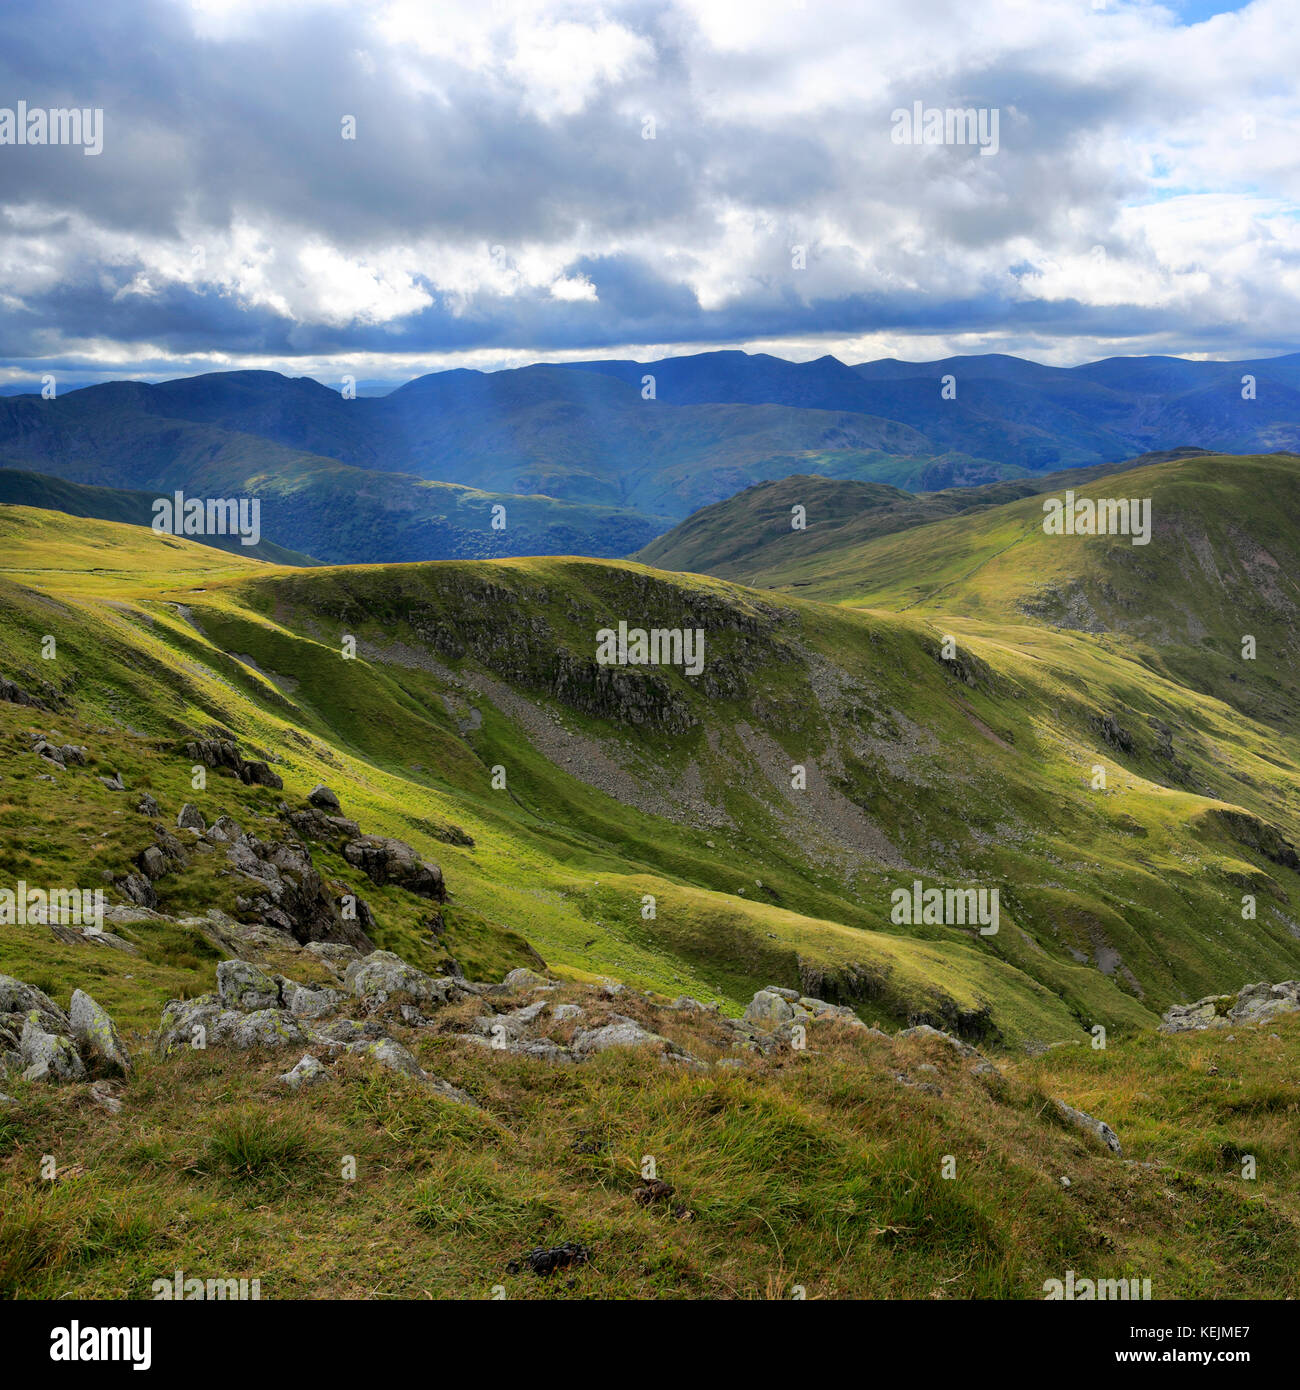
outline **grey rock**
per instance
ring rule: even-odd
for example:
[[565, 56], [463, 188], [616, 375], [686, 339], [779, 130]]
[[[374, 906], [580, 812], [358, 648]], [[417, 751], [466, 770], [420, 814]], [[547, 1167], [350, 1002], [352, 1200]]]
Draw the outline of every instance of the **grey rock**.
[[20, 1058], [24, 1069], [22, 1073], [23, 1080], [54, 1082], [66, 1080], [81, 1080], [85, 1075], [85, 1068], [73, 1039], [65, 1035], [46, 1032], [41, 1025], [39, 1014], [34, 1010], [25, 1021], [20, 1042]]
[[565, 1021], [584, 1017], [584, 1011], [580, 1005], [569, 1003], [561, 1003], [553, 1007], [553, 1016], [556, 1021]]
[[131, 1062], [111, 1017], [92, 997], [79, 988], [72, 993], [69, 1015], [72, 1036], [80, 1046], [82, 1053], [91, 1061], [92, 1069], [110, 1074], [130, 1074]]
[[289, 998], [290, 1011], [299, 1018], [316, 1019], [336, 1011], [346, 1003], [348, 996], [340, 991], [329, 988], [309, 988], [300, 986], [293, 990]]
[[1080, 1110], [1075, 1109], [1059, 1099], [1055, 1102], [1062, 1116], [1072, 1124], [1091, 1133], [1100, 1140], [1116, 1155], [1123, 1155], [1119, 1138], [1110, 1126]]
[[178, 815], [176, 824], [180, 828], [192, 829], [201, 833], [206, 830], [206, 822], [203, 816], [196, 806], [187, 802], [182, 807]]
[[423, 1005], [441, 1005], [463, 995], [451, 977], [436, 979], [412, 967], [392, 952], [376, 951], [347, 967], [344, 983], [371, 1012], [383, 1006], [394, 993], [403, 992]]
[[332, 1080], [331, 1073], [320, 1061], [310, 1054], [305, 1054], [290, 1071], [280, 1075], [278, 1079], [290, 1089], [295, 1091], [305, 1087], [309, 1087]]
[[226, 1008], [247, 1012], [279, 1008], [281, 1003], [281, 993], [279, 983], [255, 964], [241, 960], [228, 960], [220, 963], [217, 970], [217, 984], [220, 1000]]
[[298, 1021], [287, 1011], [279, 1009], [265, 1009], [243, 1014], [236, 1014], [228, 1035], [228, 1044], [239, 1051], [260, 1047], [278, 1047], [306, 1042], [307, 1038]]
[[1236, 996], [1228, 995], [1207, 996], [1190, 1004], [1173, 1006], [1163, 1016], [1159, 1031], [1166, 1034], [1227, 1028], [1239, 1024], [1262, 1024], [1282, 1015], [1300, 1011], [1300, 981], [1285, 981], [1277, 984], [1259, 982], [1243, 986]]
[[623, 1020], [597, 1029], [580, 1031], [575, 1036], [572, 1043], [573, 1051], [582, 1055], [589, 1055], [615, 1048], [636, 1048], [648, 1046], [672, 1046], [666, 1039], [648, 1031], [632, 1020]]
[[376, 884], [394, 883], [412, 893], [441, 902], [447, 897], [441, 868], [424, 860], [413, 847], [399, 840], [380, 836], [361, 836], [344, 844], [343, 855], [347, 862], [362, 870]]
[[758, 990], [742, 1015], [742, 1021], [746, 1024], [756, 1027], [771, 1029], [796, 1018], [795, 1008], [786, 998], [772, 990]]
[[527, 968], [520, 967], [512, 970], [505, 976], [502, 983], [507, 988], [513, 990], [535, 987], [548, 984], [548, 980], [534, 971]]
[[204, 833], [204, 837], [208, 842], [223, 843], [232, 843], [240, 839], [243, 833], [242, 828], [228, 815], [222, 814]]
[[159, 804], [151, 794], [145, 793], [136, 807], [137, 812], [151, 818], [158, 818], [161, 814]]
[[307, 799], [309, 803], [318, 809], [338, 816], [342, 811], [341, 803], [336, 793], [325, 784], [317, 784], [308, 794]]
[[20, 1016], [14, 1023], [21, 1030], [27, 1015], [35, 1012], [42, 1027], [47, 1031], [55, 1033], [66, 1033], [70, 1031], [70, 1021], [66, 1012], [38, 988], [6, 975], [0, 975], [0, 1015], [11, 1014]]

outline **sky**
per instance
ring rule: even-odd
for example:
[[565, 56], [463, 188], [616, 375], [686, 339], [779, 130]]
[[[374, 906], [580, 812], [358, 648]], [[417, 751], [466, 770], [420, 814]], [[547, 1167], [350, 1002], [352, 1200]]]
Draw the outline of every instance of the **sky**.
[[[805, 360], [831, 353], [848, 362], [1004, 351], [1063, 366], [1121, 353], [1244, 358], [1300, 349], [1300, 30], [1291, 0], [1149, 4], [1110, 0], [646, 0], [597, 4], [533, 0], [135, 0], [130, 4], [50, 2], [0, 11], [0, 142], [6, 107], [101, 109], [103, 149], [0, 143], [0, 389], [29, 389], [44, 374], [81, 381], [253, 368], [373, 385], [459, 365], [490, 370], [542, 360], [667, 356], [727, 346]], [[974, 142], [906, 140], [919, 103], [921, 115], [971, 110], [981, 119]]]

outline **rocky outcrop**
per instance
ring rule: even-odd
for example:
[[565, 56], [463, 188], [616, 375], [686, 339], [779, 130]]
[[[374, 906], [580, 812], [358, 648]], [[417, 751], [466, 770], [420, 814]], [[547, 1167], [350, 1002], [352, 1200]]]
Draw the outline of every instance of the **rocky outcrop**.
[[467, 996], [453, 977], [435, 978], [411, 966], [392, 952], [376, 951], [347, 967], [344, 978], [345, 985], [357, 999], [366, 1012], [374, 1013], [396, 996], [413, 1001], [418, 1007], [439, 1006]]
[[246, 784], [267, 786], [276, 789], [283, 789], [283, 780], [263, 761], [248, 761], [244, 759], [236, 743], [230, 740], [212, 738], [187, 742], [182, 749], [192, 763], [214, 768], [223, 768], [230, 771]]
[[367, 905], [355, 898], [352, 916], [345, 909], [344, 899], [355, 895], [329, 889], [313, 863], [308, 847], [297, 841], [263, 841], [249, 834], [242, 834], [226, 848], [227, 860], [255, 886], [255, 890], [237, 900], [242, 911], [252, 912], [300, 942], [327, 941], [346, 943], [368, 953], [375, 946], [364, 926], [374, 920]]
[[439, 902], [446, 901], [446, 892], [441, 868], [424, 860], [414, 848], [402, 841], [382, 836], [362, 835], [344, 845], [343, 857], [378, 885], [393, 883], [417, 895]]
[[35, 695], [5, 677], [0, 676], [0, 700], [19, 705], [40, 709], [50, 713], [63, 702], [55, 688], [47, 683], [43, 683], [43, 690], [40, 696]]
[[1207, 996], [1190, 1004], [1173, 1006], [1163, 1016], [1158, 1031], [1168, 1034], [1267, 1023], [1282, 1015], [1300, 1011], [1300, 981], [1285, 981], [1275, 984], [1260, 982], [1246, 985], [1235, 995], [1221, 995]]
[[128, 1074], [131, 1062], [112, 1019], [86, 992], [74, 989], [68, 1013], [38, 988], [9, 976], [0, 975], [0, 1075], [17, 1072], [27, 1081], [52, 1083], [83, 1080], [89, 1072], [97, 1075]]

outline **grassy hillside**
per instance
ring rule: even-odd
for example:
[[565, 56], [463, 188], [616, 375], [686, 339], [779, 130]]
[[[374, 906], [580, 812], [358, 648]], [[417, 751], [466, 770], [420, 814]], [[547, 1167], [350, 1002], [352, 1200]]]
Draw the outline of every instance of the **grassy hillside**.
[[[1142, 657], [1126, 635], [1058, 629], [1026, 613], [982, 576], [1010, 543], [1027, 547], [1036, 583], [1061, 583], [1027, 533], [1030, 498], [942, 519], [872, 543], [896, 545], [897, 611], [838, 605], [630, 564], [559, 558], [291, 570], [124, 525], [13, 506], [0, 509], [0, 673], [47, 707], [0, 700], [0, 883], [109, 885], [119, 950], [70, 939], [38, 922], [5, 929], [1, 970], [66, 1001], [85, 988], [115, 1017], [137, 1062], [112, 1114], [88, 1084], [5, 1083], [17, 1102], [0, 1110], [0, 1291], [9, 1296], [139, 1297], [171, 1270], [262, 1279], [264, 1297], [403, 1295], [545, 1297], [1040, 1297], [1053, 1277], [1151, 1277], [1156, 1297], [1292, 1296], [1300, 1242], [1294, 1151], [1296, 1024], [1164, 1039], [1152, 1031], [1167, 1004], [1299, 973], [1300, 747], [1251, 671], [1240, 673], [1258, 716]], [[136, 801], [148, 792], [170, 826], [185, 801], [272, 840], [320, 780], [366, 832], [399, 836], [442, 867], [450, 895], [432, 920], [426, 900], [361, 878], [335, 842], [312, 843], [315, 868], [371, 905], [373, 942], [424, 969], [490, 980], [543, 961], [558, 989], [535, 998], [579, 1007], [584, 1027], [630, 1018], [694, 1060], [675, 1065], [646, 1050], [608, 1052], [567, 1068], [464, 1042], [482, 1000], [461, 1001], [419, 1027], [390, 1008], [383, 1026], [429, 1070], [474, 1100], [470, 1109], [349, 1054], [308, 1102], [276, 1081], [298, 1052], [152, 1052], [163, 1004], [212, 990], [218, 960], [238, 953], [314, 988], [332, 983], [323, 962], [262, 925], [218, 847], [156, 880], [157, 912], [128, 908], [115, 884], [156, 837]], [[886, 1031], [925, 1021], [981, 1046], [989, 1063], [938, 1040], [816, 1023], [806, 1051], [741, 1047], [725, 1023], [768, 983], [839, 1002]], [[1257, 488], [1272, 495], [1270, 554], [1288, 556], [1285, 460], [1189, 461], [1123, 474], [1221, 518], [1246, 514]], [[596, 630], [620, 622], [704, 630], [702, 672], [597, 666]], [[914, 881], [999, 888], [999, 931], [891, 921], [891, 892]], [[185, 741], [229, 738], [284, 779], [281, 791], [214, 769], [196, 790]], [[572, 1241], [591, 1257], [548, 1281], [513, 1264], [530, 1248]], [[1061, 1119], [1057, 1098], [1117, 1127], [1122, 1159]], [[917, 537], [970, 527], [960, 559], [917, 548]], [[59, 771], [33, 749], [35, 734], [88, 752]], [[926, 553], [941, 578], [929, 592], [903, 562]], [[563, 1048], [579, 1026], [550, 1011], [546, 1037]], [[1079, 549], [1065, 572], [1108, 592]], [[972, 614], [960, 622], [941, 606], [957, 585]], [[1155, 578], [1141, 600], [1168, 624]], [[357, 1158], [357, 1180], [339, 1183], [339, 1154]], [[645, 1185], [646, 1155], [672, 1193]], [[50, 1152], [60, 1180], [32, 1178]], [[919, 504], [872, 488], [888, 509]], [[498, 1009], [534, 998], [524, 983]]]

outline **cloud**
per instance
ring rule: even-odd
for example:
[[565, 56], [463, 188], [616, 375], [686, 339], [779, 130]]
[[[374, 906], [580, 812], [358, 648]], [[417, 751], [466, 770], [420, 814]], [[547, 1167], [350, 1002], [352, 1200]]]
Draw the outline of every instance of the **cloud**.
[[[104, 108], [105, 151], [93, 159], [60, 147], [0, 147], [0, 350], [19, 375], [55, 362], [106, 373], [244, 365], [404, 373], [460, 360], [501, 366], [536, 357], [740, 345], [814, 358], [1000, 349], [1066, 362], [1120, 350], [1249, 354], [1292, 347], [1300, 302], [1300, 177], [1294, 157], [1300, 37], [1285, 0], [1264, 0], [1190, 24], [1167, 7], [1116, 0], [1098, 11], [1084, 0], [915, 0], [909, 6], [841, 0], [622, 0], [602, 5], [525, 0], [203, 3], [151, 0], [126, 8], [52, 0], [35, 20], [10, 9], [0, 21], [0, 103]], [[890, 141], [892, 111], [922, 107], [998, 110], [999, 151]]]

